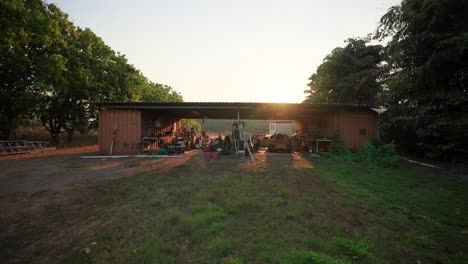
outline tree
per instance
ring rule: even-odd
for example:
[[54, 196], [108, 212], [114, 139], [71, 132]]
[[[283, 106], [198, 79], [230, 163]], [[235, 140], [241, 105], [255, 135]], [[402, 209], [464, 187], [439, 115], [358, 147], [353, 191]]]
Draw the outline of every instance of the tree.
[[304, 103], [335, 103], [376, 105], [379, 101], [378, 96], [382, 89], [380, 81], [383, 72], [380, 64], [382, 60], [381, 57], [382, 46], [378, 45], [369, 45], [370, 38], [364, 38], [362, 39], [347, 39], [347, 45], [343, 48], [339, 47], [334, 49], [331, 54], [326, 56], [323, 63], [319, 66], [316, 72], [309, 78], [310, 82], [308, 85], [310, 89], [305, 91], [308, 95]]
[[59, 143], [59, 134], [62, 133], [68, 114], [73, 107], [73, 103], [69, 95], [71, 93], [70, 84], [68, 76], [70, 73], [70, 64], [73, 60], [70, 55], [72, 39], [76, 38], [75, 26], [68, 20], [68, 16], [53, 4], [49, 4], [44, 6], [46, 10], [45, 16], [50, 33], [49, 41], [44, 43], [41, 61], [36, 62], [38, 66], [37, 77], [34, 84], [39, 100], [38, 108], [36, 110], [36, 114], [42, 122], [45, 127], [51, 134], [53, 143]]
[[142, 97], [142, 101], [153, 102], [182, 102], [183, 100], [181, 94], [173, 90], [170, 86], [157, 83], [149, 82], [147, 87], [146, 88], [143, 92]]
[[468, 0], [404, 0], [401, 4], [393, 7], [381, 18], [380, 25], [376, 32], [376, 38], [381, 40], [390, 39], [385, 49], [386, 60], [389, 68], [389, 75], [386, 79], [389, 95], [387, 99], [389, 111], [386, 112], [386, 131], [387, 137], [412, 149], [418, 148], [430, 157], [455, 157], [460, 154], [467, 154], [468, 140], [468, 90]]
[[121, 101], [137, 101], [144, 100], [177, 102], [182, 100], [182, 96], [169, 86], [150, 82], [133, 65], [129, 64], [125, 56], [115, 52], [89, 29], [81, 29], [68, 20], [68, 15], [55, 6], [40, 0], [6, 0], [0, 2], [0, 119], [0, 138], [10, 138], [10, 134], [17, 126], [20, 120], [26, 118], [34, 118], [41, 121], [44, 126], [50, 133], [54, 143], [58, 143], [59, 134], [67, 131], [70, 141], [75, 131], [85, 132], [91, 127], [95, 127], [97, 118], [97, 102], [110, 100]]
[[43, 50], [46, 43], [50, 40], [51, 34], [46, 16], [46, 12], [42, 0], [32, 0], [28, 1], [14, 0], [5, 0], [0, 2], [0, 125], [0, 139], [8, 139], [22, 118], [30, 117], [31, 114], [37, 102], [37, 91], [34, 85], [39, 73], [40, 63], [44, 62]]
[[181, 118], [180, 123], [182, 127], [191, 128], [195, 128], [193, 129], [197, 132], [200, 132], [201, 130], [201, 125], [194, 119], [182, 119]]

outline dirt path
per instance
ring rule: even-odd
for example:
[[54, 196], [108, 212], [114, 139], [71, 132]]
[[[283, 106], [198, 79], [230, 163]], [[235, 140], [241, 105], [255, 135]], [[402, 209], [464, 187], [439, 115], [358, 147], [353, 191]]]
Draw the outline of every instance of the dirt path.
[[70, 147], [54, 149], [48, 149], [43, 151], [35, 152], [20, 154], [4, 155], [0, 155], [0, 161], [5, 160], [19, 160], [31, 158], [48, 157], [52, 156], [56, 156], [76, 154], [94, 154], [98, 152], [98, 145], [89, 145], [91, 146], [75, 147]]
[[96, 181], [114, 179], [133, 175], [148, 170], [157, 170], [168, 169], [179, 164], [186, 159], [187, 155], [183, 158], [172, 158], [168, 159], [160, 158], [143, 159], [139, 158], [107, 159], [83, 159], [79, 156], [95, 154], [95, 148], [87, 147], [83, 148], [71, 149], [11, 156], [0, 159], [0, 195], [19, 192], [30, 193], [47, 190], [55, 190], [73, 187], [74, 184], [92, 184]]
[[70, 155], [64, 155], [47, 157], [10, 160], [0, 160], [0, 195], [10, 193], [25, 192], [29, 193], [37, 191], [58, 189], [72, 183], [86, 183], [132, 175], [141, 170], [135, 164], [135, 160], [90, 160], [80, 159], [80, 154], [74, 154]]

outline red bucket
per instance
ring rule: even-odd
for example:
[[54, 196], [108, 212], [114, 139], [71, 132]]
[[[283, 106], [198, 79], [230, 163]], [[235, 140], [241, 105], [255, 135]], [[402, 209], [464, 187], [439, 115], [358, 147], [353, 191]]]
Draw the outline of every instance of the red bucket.
[[204, 160], [207, 161], [211, 160], [212, 156], [211, 158], [211, 152], [205, 152], [204, 155]]

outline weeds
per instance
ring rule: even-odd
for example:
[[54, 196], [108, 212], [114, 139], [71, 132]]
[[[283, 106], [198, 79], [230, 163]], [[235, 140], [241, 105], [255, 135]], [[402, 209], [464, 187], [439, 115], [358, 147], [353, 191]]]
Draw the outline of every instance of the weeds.
[[226, 264], [243, 264], [242, 260], [239, 258], [229, 258], [223, 263]]
[[209, 243], [209, 250], [213, 255], [220, 256], [226, 256], [232, 251], [233, 247], [233, 241], [229, 239], [221, 237], [217, 237]]
[[348, 264], [351, 263], [345, 260], [336, 258], [322, 254], [312, 251], [293, 251], [288, 255], [286, 263], [289, 264], [307, 264], [311, 263], [316, 264]]
[[369, 142], [365, 144], [359, 149], [354, 153], [349, 152], [344, 145], [339, 137], [336, 137], [334, 143], [334, 150], [332, 156], [336, 159], [368, 166], [376, 166], [390, 168], [394, 168], [399, 166], [404, 159], [396, 153], [395, 145], [391, 144], [385, 144], [381, 145], [373, 144]]
[[[129, 261], [126, 263], [152, 263], [156, 264], [160, 263], [169, 264], [176, 263], [174, 255], [171, 249], [166, 247], [157, 239], [154, 239], [149, 245], [143, 253], [144, 253], [142, 262], [137, 261], [133, 262], [134, 261]], [[135, 260], [135, 258], [132, 259]]]
[[306, 248], [311, 249], [317, 250], [318, 249], [322, 249], [324, 248], [324, 244], [321, 238], [315, 237], [306, 237], [304, 238], [303, 239], [303, 244], [304, 244]]
[[290, 211], [288, 212], [284, 215], [285, 220], [286, 219], [291, 220], [297, 218], [298, 215], [297, 212], [293, 211]]
[[404, 159], [396, 153], [395, 145], [391, 144], [385, 144], [378, 147], [370, 143], [367, 143], [361, 147], [354, 155], [353, 160], [357, 162], [362, 164], [375, 165], [383, 167], [389, 167], [391, 168], [398, 167], [401, 162]]
[[340, 155], [344, 155], [349, 153], [349, 151], [342, 139], [339, 135], [337, 135], [332, 138], [333, 142], [333, 147], [332, 152], [335, 154]]
[[287, 201], [284, 199], [277, 197], [276, 198], [272, 198], [270, 203], [272, 207], [278, 207], [283, 206], [287, 204]]
[[240, 181], [229, 182], [229, 184], [223, 181], [220, 181], [216, 183], [217, 186], [211, 193], [208, 197], [209, 201], [218, 205], [224, 209], [226, 213], [230, 214], [234, 214], [239, 212], [243, 210], [255, 207], [255, 203], [252, 198], [254, 191], [255, 193], [254, 187], [250, 181], [246, 180], [238, 180]]
[[335, 246], [340, 250], [344, 250], [346, 254], [349, 254], [353, 256], [361, 258], [368, 257], [372, 255], [372, 249], [371, 242], [367, 238], [359, 236], [357, 236], [352, 239], [347, 239], [339, 237], [335, 238], [334, 241]]
[[219, 232], [225, 228], [225, 223], [221, 222], [213, 222], [208, 225], [207, 230], [208, 232], [214, 234]]
[[195, 226], [205, 226], [205, 227], [213, 225], [213, 223], [219, 222], [220, 221], [227, 217], [228, 214], [226, 213], [224, 209], [212, 203], [208, 202], [207, 202], [195, 209], [193, 217], [193, 222]]
[[188, 236], [192, 233], [194, 226], [192, 217], [185, 215], [182, 214], [178, 212], [169, 212], [163, 221], [163, 225], [162, 232], [163, 234], [170, 231], [171, 233], [175, 233], [179, 235], [183, 235]]
[[419, 235], [413, 232], [410, 232], [405, 234], [405, 239], [410, 245], [423, 248], [429, 248], [433, 247], [433, 244], [431, 240], [426, 236], [422, 234]]

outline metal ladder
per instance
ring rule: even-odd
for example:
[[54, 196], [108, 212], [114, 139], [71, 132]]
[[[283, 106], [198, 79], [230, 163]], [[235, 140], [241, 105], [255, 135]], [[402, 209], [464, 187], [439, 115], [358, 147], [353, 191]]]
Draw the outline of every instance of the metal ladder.
[[239, 137], [241, 142], [243, 142], [243, 147], [242, 145], [243, 150], [241, 150], [241, 146], [240, 145], [238, 150], [237, 148], [236, 151], [237, 155], [242, 154], [245, 156], [245, 149], [248, 152], [253, 162], [255, 160], [248, 144], [248, 141], [249, 137], [246, 132], [244, 127], [243, 122], [238, 122]]
[[20, 154], [32, 152], [40, 151], [46, 148], [47, 147], [47, 143], [41, 141], [37, 141], [15, 140], [11, 140], [9, 141], [0, 141], [0, 155], [5, 155]]

